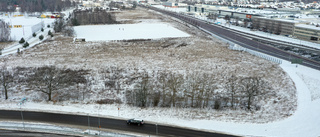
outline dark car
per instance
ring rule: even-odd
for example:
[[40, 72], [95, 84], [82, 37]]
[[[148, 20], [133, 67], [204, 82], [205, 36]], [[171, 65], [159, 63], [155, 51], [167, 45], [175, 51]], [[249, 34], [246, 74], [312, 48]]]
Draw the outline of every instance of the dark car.
[[144, 121], [140, 119], [129, 119], [128, 121], [127, 119], [127, 124], [130, 124], [128, 125], [133, 124], [137, 124], [139, 126], [144, 124]]

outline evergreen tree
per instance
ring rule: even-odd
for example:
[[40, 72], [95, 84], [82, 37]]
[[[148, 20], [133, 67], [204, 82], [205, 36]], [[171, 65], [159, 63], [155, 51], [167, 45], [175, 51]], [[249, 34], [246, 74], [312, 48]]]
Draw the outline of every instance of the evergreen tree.
[[52, 35], [52, 33], [49, 29], [48, 34], [48, 35]]
[[32, 34], [34, 38], [35, 36], [36, 38], [36, 33], [35, 32]]
[[29, 43], [27, 42], [22, 46], [25, 48], [27, 48], [29, 45]]
[[80, 25], [77, 19], [75, 18], [73, 18], [71, 19], [72, 23], [73, 26], [77, 26]]
[[22, 39], [18, 42], [21, 44], [25, 42], [24, 38], [20, 38]]
[[39, 38], [41, 40], [43, 40], [44, 36], [42, 35], [40, 35]]

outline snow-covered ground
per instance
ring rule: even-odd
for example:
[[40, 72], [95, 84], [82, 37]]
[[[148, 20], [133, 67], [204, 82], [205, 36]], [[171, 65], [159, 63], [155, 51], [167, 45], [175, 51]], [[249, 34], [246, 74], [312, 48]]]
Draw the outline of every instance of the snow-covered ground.
[[[13, 15], [8, 16], [2, 15], [4, 16], [0, 16], [0, 19], [4, 19], [3, 20], [11, 25], [12, 25], [11, 32], [11, 36], [12, 40], [17, 41], [18, 41], [22, 38], [27, 39], [32, 37], [33, 32], [36, 32], [42, 28], [44, 28], [48, 25], [52, 26], [52, 24], [55, 20], [56, 19], [46, 18], [41, 18], [24, 16], [16, 17], [11, 16]], [[34, 31], [37, 25], [41, 28], [36, 31]], [[15, 28], [14, 25], [21, 25], [21, 27], [19, 28]], [[14, 12], [13, 14], [15, 14]]]
[[[131, 24], [109, 25], [92, 25], [80, 26], [74, 27], [77, 37], [86, 39], [86, 41], [101, 41], [120, 40], [141, 39], [155, 39], [164, 38], [185, 37], [189, 37], [190, 35], [175, 28], [168, 24], [147, 24], [142, 23], [138, 24]], [[96, 34], [103, 34], [101, 35], [94, 35]]]
[[[47, 39], [55, 39], [50, 37], [52, 36], [48, 36], [48, 32], [50, 31], [53, 32], [53, 29], [51, 28], [44, 27], [44, 31], [42, 32], [40, 31], [36, 32], [37, 36], [36, 37], [32, 37], [32, 36], [24, 40], [29, 43], [29, 47], [25, 48], [23, 48], [23, 44], [18, 44], [20, 43], [16, 42], [14, 44], [3, 49], [2, 50], [2, 55], [1, 53], [0, 58], [1, 56], [5, 56], [10, 54], [14, 54], [17, 53], [18, 49], [20, 50], [18, 51], [23, 51], [23, 50], [31, 48], [36, 45]], [[43, 40], [41, 40], [40, 41], [39, 36], [42, 35], [44, 36]], [[32, 35], [31, 33], [30, 35]]]
[[[318, 86], [320, 82], [320, 71], [308, 68], [300, 65], [291, 64], [288, 62], [284, 61], [281, 66], [286, 73], [288, 73], [295, 83], [298, 93], [298, 107], [296, 111], [293, 115], [286, 119], [269, 123], [259, 124], [246, 123], [224, 122], [217, 120], [192, 120], [188, 120], [176, 118], [171, 118], [169, 113], [176, 111], [188, 111], [183, 109], [164, 109], [162, 110], [149, 108], [134, 110], [133, 108], [126, 105], [108, 105], [86, 104], [80, 104], [66, 103], [62, 104], [44, 103], [40, 103], [28, 102], [22, 106], [22, 110], [28, 110], [61, 113], [68, 113], [86, 115], [88, 114], [93, 116], [110, 117], [126, 119], [134, 117], [142, 117], [147, 123], [150, 121], [159, 123], [204, 130], [222, 132], [244, 136], [267, 136], [290, 137], [299, 137], [303, 136], [310, 137], [316, 137], [320, 135], [320, 130], [317, 128], [320, 127], [320, 100], [319, 96], [320, 92], [320, 87]], [[0, 109], [11, 110], [19, 110], [18, 102], [4, 103], [0, 104]], [[136, 115], [138, 114], [145, 114], [143, 115]]]

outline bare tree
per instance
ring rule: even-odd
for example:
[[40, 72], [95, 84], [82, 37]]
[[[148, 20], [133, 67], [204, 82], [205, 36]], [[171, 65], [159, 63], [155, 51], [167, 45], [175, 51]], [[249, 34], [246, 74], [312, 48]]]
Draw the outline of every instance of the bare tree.
[[209, 103], [209, 100], [215, 96], [215, 90], [218, 89], [219, 82], [217, 82], [217, 77], [216, 79], [215, 75], [207, 75], [206, 73], [207, 78], [204, 80], [206, 87], [205, 85], [204, 91], [205, 89], [204, 98], [204, 103], [203, 107], [208, 107]]
[[21, 11], [24, 12], [42, 12], [46, 11], [55, 12], [60, 12], [61, 10], [72, 6], [70, 0], [8, 0], [5, 2], [0, 2], [0, 11], [13, 11], [16, 9], [11, 5], [18, 5], [21, 7]]
[[80, 70], [69, 70], [71, 69], [64, 70], [60, 70], [56, 68], [53, 66], [43, 66], [45, 67], [36, 68], [34, 74], [29, 77], [28, 80], [28, 85], [29, 87], [46, 94], [48, 97], [48, 101], [52, 101], [52, 93], [58, 90], [72, 86], [78, 84], [87, 82], [84, 76], [87, 72], [88, 71]]
[[[110, 12], [107, 12], [107, 11], [100, 8], [96, 8], [93, 10], [88, 10], [84, 11], [80, 10], [75, 10], [72, 14], [72, 19], [70, 20], [77, 21], [78, 24], [86, 25], [89, 24], [113, 24], [117, 23], [114, 13]], [[72, 23], [75, 24], [75, 22]]]
[[58, 18], [57, 18], [54, 23], [54, 31], [57, 32], [61, 32], [66, 36], [72, 36], [74, 35], [74, 31], [73, 27], [67, 25], [67, 23], [64, 19]]
[[244, 95], [247, 99], [247, 106], [246, 106], [248, 110], [251, 110], [251, 106], [255, 97], [267, 94], [270, 89], [270, 87], [268, 87], [267, 83], [259, 77], [248, 77], [246, 78], [242, 78], [240, 81], [240, 82], [242, 85], [241, 89]]
[[9, 24], [0, 19], [0, 42], [7, 41], [11, 40], [10, 39], [11, 30], [10, 29]]
[[62, 19], [61, 18], [57, 18], [54, 22], [54, 27], [53, 28], [55, 32], [62, 32], [65, 28], [67, 26], [66, 22]]
[[149, 86], [149, 78], [147, 74], [145, 74], [147, 75], [143, 77], [141, 82], [136, 87], [136, 93], [135, 98], [136, 96], [136, 102], [137, 106], [142, 107], [146, 107], [147, 99], [149, 92], [148, 94]]
[[178, 92], [181, 85], [183, 81], [183, 79], [181, 75], [173, 73], [171, 73], [170, 75], [169, 73], [168, 86], [171, 91], [171, 94], [170, 101], [172, 105], [172, 107], [175, 107], [176, 102], [177, 92]]
[[194, 75], [189, 75], [187, 78], [186, 84], [187, 84], [185, 91], [185, 95], [188, 99], [189, 97], [191, 102], [190, 106], [193, 107], [194, 107], [194, 104], [197, 92], [199, 85], [196, 74], [192, 74]]
[[163, 72], [161, 72], [159, 78], [160, 89], [162, 90], [161, 93], [161, 102], [162, 102], [161, 106], [163, 107], [167, 106], [166, 102], [168, 101], [166, 100], [168, 92], [167, 87], [168, 83], [167, 78], [167, 74]]
[[3, 90], [5, 94], [5, 99], [8, 99], [8, 87], [11, 82], [12, 84], [14, 77], [13, 79], [13, 74], [8, 71], [6, 65], [3, 65], [0, 69], [1, 69], [0, 72], [1, 73], [0, 76], [0, 82], [3, 88]]
[[228, 78], [226, 83], [225, 87], [228, 93], [231, 97], [231, 107], [234, 108], [235, 98], [236, 95], [238, 90], [238, 81], [237, 77], [234, 76], [234, 74], [232, 74], [231, 77]]

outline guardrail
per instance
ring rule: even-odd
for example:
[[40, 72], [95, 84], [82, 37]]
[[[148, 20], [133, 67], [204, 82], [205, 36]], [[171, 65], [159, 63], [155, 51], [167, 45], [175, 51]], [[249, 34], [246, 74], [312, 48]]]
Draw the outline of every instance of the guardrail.
[[229, 49], [234, 50], [240, 51], [244, 51], [256, 56], [263, 58], [278, 64], [282, 64], [282, 60], [279, 59], [265, 54], [252, 50], [242, 47], [236, 44], [230, 44], [229, 47]]
[[113, 133], [109, 132], [95, 130], [89, 129], [85, 130], [74, 128], [64, 127], [60, 126], [56, 126], [44, 124], [40, 124], [24, 123], [10, 123], [11, 124], [5, 123], [5, 125], [1, 125], [1, 122], [0, 125], [0, 129], [7, 130], [12, 130], [21, 131], [42, 133], [59, 134], [77, 136], [90, 136], [109, 137], [134, 137], [133, 135], [129, 135], [117, 133]]

